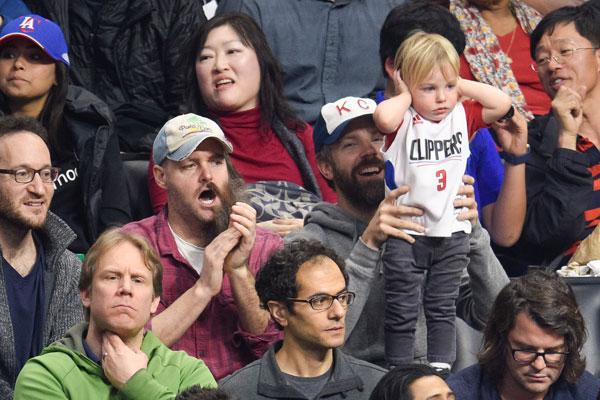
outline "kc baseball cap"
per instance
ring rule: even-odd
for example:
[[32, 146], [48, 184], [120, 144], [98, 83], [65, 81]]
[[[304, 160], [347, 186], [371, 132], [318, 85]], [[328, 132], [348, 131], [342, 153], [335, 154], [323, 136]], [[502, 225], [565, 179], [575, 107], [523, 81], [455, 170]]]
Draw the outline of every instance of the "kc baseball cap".
[[346, 97], [331, 103], [325, 104], [322, 108], [314, 128], [313, 137], [316, 152], [319, 152], [323, 145], [327, 145], [335, 143], [342, 135], [346, 127], [352, 120], [365, 115], [372, 115], [376, 109], [376, 104], [372, 99], [351, 97]]
[[61, 28], [55, 23], [38, 15], [32, 14], [21, 16], [7, 23], [0, 32], [0, 45], [19, 36], [30, 40], [46, 52], [46, 54], [56, 61], [62, 62], [69, 67], [70, 65], [67, 45]]
[[217, 139], [229, 154], [233, 151], [232, 145], [226, 138], [220, 127], [212, 120], [191, 113], [175, 117], [165, 123], [155, 138], [153, 146], [153, 160], [156, 165], [161, 164], [166, 158], [177, 162], [185, 159], [205, 140], [211, 138]]

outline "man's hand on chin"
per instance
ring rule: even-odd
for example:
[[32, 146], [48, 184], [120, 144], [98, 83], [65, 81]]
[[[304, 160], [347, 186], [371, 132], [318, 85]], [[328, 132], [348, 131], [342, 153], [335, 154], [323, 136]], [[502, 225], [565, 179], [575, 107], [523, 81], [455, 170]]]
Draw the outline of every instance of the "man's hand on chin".
[[121, 389], [134, 374], [140, 370], [146, 368], [148, 363], [148, 356], [139, 349], [132, 349], [125, 344], [119, 336], [111, 332], [105, 332], [102, 336], [102, 366], [105, 375], [112, 385], [117, 389]]

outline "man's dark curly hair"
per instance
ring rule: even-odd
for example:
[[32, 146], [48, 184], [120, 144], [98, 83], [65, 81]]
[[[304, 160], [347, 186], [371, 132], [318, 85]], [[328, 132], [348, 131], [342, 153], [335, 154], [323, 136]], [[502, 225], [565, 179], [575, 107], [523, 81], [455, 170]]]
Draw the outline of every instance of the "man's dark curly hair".
[[284, 247], [272, 254], [266, 263], [260, 270], [256, 278], [255, 287], [263, 308], [268, 310], [267, 303], [270, 301], [278, 301], [286, 304], [289, 310], [293, 311], [292, 302], [287, 299], [297, 297], [298, 289], [296, 277], [300, 266], [309, 261], [317, 261], [321, 258], [328, 258], [335, 262], [344, 277], [346, 285], [348, 284], [348, 276], [345, 270], [345, 263], [334, 251], [315, 240], [305, 240], [301, 239], [286, 243]]
[[565, 347], [568, 354], [565, 361], [562, 377], [566, 382], [573, 384], [578, 380], [585, 368], [585, 358], [581, 352], [587, 336], [584, 321], [572, 290], [563, 280], [554, 273], [537, 271], [515, 279], [502, 289], [495, 301], [490, 312], [490, 316], [484, 332], [484, 339], [482, 351], [478, 355], [480, 366], [495, 382], [499, 382], [506, 371], [506, 361], [510, 351], [508, 337], [514, 327], [517, 316], [523, 312], [540, 327], [556, 334], [564, 336]]
[[48, 146], [48, 135], [47, 131], [39, 121], [33, 118], [13, 115], [8, 115], [0, 118], [0, 137], [19, 132], [29, 132], [39, 136]]

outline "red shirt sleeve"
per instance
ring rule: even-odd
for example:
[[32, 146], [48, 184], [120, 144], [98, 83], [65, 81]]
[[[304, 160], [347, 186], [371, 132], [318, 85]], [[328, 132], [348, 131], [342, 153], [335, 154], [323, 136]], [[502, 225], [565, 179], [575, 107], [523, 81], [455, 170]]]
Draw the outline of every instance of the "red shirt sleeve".
[[462, 102], [466, 115], [469, 141], [473, 136], [478, 129], [489, 126], [483, 121], [482, 112], [483, 108], [481, 104], [476, 101], [472, 100], [467, 100]]

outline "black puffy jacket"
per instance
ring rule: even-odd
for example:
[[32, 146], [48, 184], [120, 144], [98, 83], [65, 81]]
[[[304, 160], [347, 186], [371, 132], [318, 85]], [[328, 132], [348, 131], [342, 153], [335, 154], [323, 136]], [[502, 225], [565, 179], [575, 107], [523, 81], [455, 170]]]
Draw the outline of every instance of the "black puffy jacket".
[[[184, 79], [183, 61], [191, 37], [206, 21], [200, 0], [105, 0], [91, 19], [91, 24], [81, 23], [86, 19], [75, 16], [85, 14], [87, 2], [63, 0], [27, 0], [30, 9], [58, 23], [61, 27], [69, 44], [69, 54], [71, 62], [70, 75], [72, 83], [84, 87], [105, 101], [117, 117], [116, 129], [126, 150], [140, 150], [137, 141], [146, 134], [152, 134], [172, 115], [178, 114], [178, 108], [183, 102], [185, 84]], [[147, 139], [144, 146], [149, 147]]]

